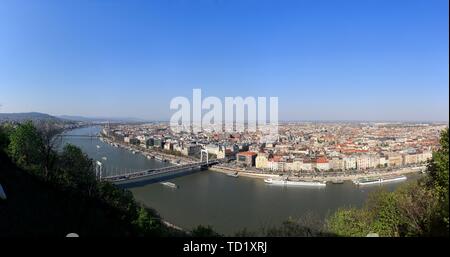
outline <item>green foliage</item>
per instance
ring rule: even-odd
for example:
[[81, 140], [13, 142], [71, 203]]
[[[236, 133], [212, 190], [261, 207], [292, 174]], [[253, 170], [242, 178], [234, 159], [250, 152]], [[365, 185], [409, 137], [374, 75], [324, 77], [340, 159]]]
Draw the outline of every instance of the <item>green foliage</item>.
[[[163, 224], [158, 214], [150, 209], [138, 206], [131, 192], [120, 188], [108, 182], [98, 181], [95, 175], [95, 168], [92, 160], [77, 147], [69, 144], [64, 147], [60, 153], [53, 150], [54, 136], [58, 130], [48, 126], [41, 127], [40, 131], [30, 121], [11, 129], [0, 128], [0, 149], [7, 145], [8, 154], [14, 164], [33, 174], [33, 178], [48, 186], [49, 190], [43, 189], [40, 185], [38, 190], [45, 190], [49, 191], [56, 190], [63, 194], [57, 197], [55, 205], [62, 209], [52, 211], [70, 214], [72, 220], [63, 225], [69, 227], [77, 227], [77, 222], [75, 216], [79, 215], [88, 220], [88, 223], [92, 222], [98, 217], [102, 217], [96, 225], [101, 226], [114, 221], [118, 224], [109, 224], [109, 226], [119, 226], [113, 230], [115, 234], [122, 232], [128, 235], [153, 236], [173, 235], [182, 236], [186, 233], [167, 227]], [[85, 225], [83, 229], [86, 234], [96, 234], [98, 231], [89, 231], [89, 226]], [[67, 199], [67, 203], [61, 203], [61, 199]], [[76, 204], [71, 205], [71, 199], [75, 200]], [[27, 214], [21, 216], [28, 217], [28, 210], [24, 210]], [[0, 157], [4, 158], [4, 154], [0, 152]], [[88, 212], [89, 217], [82, 216]], [[82, 205], [89, 209], [84, 210]]]
[[376, 232], [381, 236], [398, 236], [399, 234], [398, 228], [402, 221], [402, 220], [398, 206], [398, 194], [388, 192], [384, 191], [379, 192], [374, 194], [371, 194], [368, 200], [367, 207], [372, 216], [371, 219], [372, 219], [371, 230]]
[[438, 200], [434, 192], [425, 186], [422, 181], [417, 181], [419, 182], [409, 184], [396, 191], [397, 199], [397, 207], [399, 210], [402, 223], [399, 226], [399, 236], [432, 236], [445, 235], [442, 231], [443, 226], [436, 224], [437, 210], [439, 207]]
[[96, 182], [95, 172], [92, 160], [77, 147], [69, 144], [64, 147], [58, 159], [58, 178], [65, 186], [85, 193], [90, 196], [94, 194], [96, 190]]
[[448, 128], [441, 133], [440, 149], [433, 153], [433, 157], [428, 166], [429, 176], [423, 180], [408, 184], [400, 188], [394, 192], [386, 192], [382, 191], [372, 194], [363, 208], [359, 209], [342, 209], [337, 211], [327, 219], [328, 227], [330, 231], [339, 235], [348, 236], [364, 236], [371, 232], [377, 233], [381, 236], [449, 236], [449, 194], [448, 187], [449, 171]]
[[243, 229], [242, 229], [238, 231], [233, 235], [236, 237], [255, 237], [259, 235], [256, 232], [248, 230], [249, 229], [245, 228]]
[[440, 142], [440, 149], [433, 153], [433, 159], [428, 163], [429, 177], [428, 186], [436, 193], [439, 199], [439, 219], [443, 226], [445, 226], [448, 234], [449, 226], [449, 138], [448, 136], [449, 130], [448, 128], [442, 132]]
[[131, 192], [127, 190], [122, 189], [108, 182], [102, 182], [98, 183], [99, 198], [104, 202], [110, 206], [118, 210], [121, 214], [121, 219], [128, 220], [135, 220], [137, 217], [137, 211], [138, 207]]
[[139, 207], [138, 210], [137, 219], [133, 222], [138, 228], [142, 236], [161, 236], [162, 234], [162, 225], [160, 219], [156, 214], [157, 213], [152, 213], [147, 209], [143, 207]]
[[5, 125], [0, 125], [0, 151], [4, 151], [7, 147], [9, 144], [9, 139], [10, 135], [9, 135], [11, 132], [11, 128], [9, 127], [3, 126]]
[[213, 229], [210, 225], [207, 226], [199, 225], [191, 231], [191, 235], [194, 237], [220, 237], [223, 236], [213, 230], [215, 229]]
[[365, 236], [372, 232], [370, 225], [370, 214], [367, 210], [363, 209], [350, 208], [348, 209], [341, 209], [337, 211], [328, 218], [327, 222], [328, 230], [333, 233], [339, 236]]
[[8, 147], [8, 151], [12, 159], [20, 166], [25, 168], [26, 167], [30, 168], [41, 164], [42, 158], [42, 154], [41, 149], [43, 148], [43, 144], [42, 139], [37, 129], [33, 125], [30, 121], [19, 125], [10, 135], [10, 142]]
[[449, 177], [449, 151], [448, 147], [449, 147], [448, 129], [442, 132], [440, 142], [441, 148], [437, 151], [433, 153], [433, 157], [429, 164], [428, 168], [430, 176], [430, 182], [431, 184], [440, 196], [440, 197], [448, 199]]

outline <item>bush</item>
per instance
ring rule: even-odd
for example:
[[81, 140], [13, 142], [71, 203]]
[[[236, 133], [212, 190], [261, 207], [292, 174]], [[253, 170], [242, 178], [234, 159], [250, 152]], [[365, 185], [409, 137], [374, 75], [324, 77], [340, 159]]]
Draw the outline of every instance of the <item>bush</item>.
[[207, 226], [199, 225], [191, 231], [191, 235], [194, 237], [219, 237], [223, 236], [221, 235], [215, 231], [214, 230], [212, 227], [213, 226]]
[[339, 235], [348, 236], [363, 236], [371, 232], [375, 232], [382, 236], [449, 236], [449, 169], [448, 128], [441, 133], [440, 149], [433, 153], [433, 158], [429, 161], [428, 170], [430, 175], [421, 180], [406, 185], [398, 189], [394, 192], [376, 192], [370, 196], [365, 206], [361, 209], [341, 209], [336, 212], [327, 219], [328, 227], [330, 231]]
[[0, 151], [4, 151], [7, 147], [9, 144], [9, 133], [8, 129], [1, 125], [0, 126]]
[[351, 209], [341, 209], [337, 211], [328, 218], [327, 223], [328, 230], [338, 236], [357, 236], [361, 237], [373, 232], [370, 226], [371, 215], [367, 210], [363, 209], [349, 208]]
[[19, 125], [14, 129], [10, 135], [10, 140], [8, 148], [8, 152], [13, 161], [23, 168], [34, 168], [42, 163], [42, 152], [43, 144], [42, 139], [39, 133], [30, 121]]

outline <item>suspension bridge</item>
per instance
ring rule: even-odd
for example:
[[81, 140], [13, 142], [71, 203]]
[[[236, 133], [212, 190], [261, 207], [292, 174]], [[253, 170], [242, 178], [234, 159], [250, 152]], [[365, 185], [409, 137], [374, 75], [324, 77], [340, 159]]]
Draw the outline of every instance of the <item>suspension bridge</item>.
[[[101, 162], [97, 161], [96, 164], [96, 174], [99, 179], [103, 181], [108, 181], [117, 185], [132, 186], [143, 185], [160, 181], [166, 180], [172, 178], [190, 174], [197, 171], [204, 170], [211, 166], [222, 163], [220, 160], [209, 160], [208, 155], [206, 151], [202, 150], [201, 155], [200, 161], [186, 164], [175, 165], [154, 169], [149, 169], [140, 171], [132, 172], [120, 172], [116, 175], [111, 175], [103, 176], [103, 166]], [[203, 161], [203, 153], [206, 153], [206, 161]]]

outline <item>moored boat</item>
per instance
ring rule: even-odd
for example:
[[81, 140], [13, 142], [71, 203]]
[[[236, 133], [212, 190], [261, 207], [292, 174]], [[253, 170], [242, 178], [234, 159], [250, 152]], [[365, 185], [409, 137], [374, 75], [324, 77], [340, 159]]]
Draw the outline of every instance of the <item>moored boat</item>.
[[334, 184], [342, 184], [345, 182], [343, 180], [337, 179], [336, 180], [332, 180], [331, 183]]
[[277, 185], [296, 186], [326, 186], [326, 182], [322, 181], [303, 181], [301, 180], [295, 181], [287, 179], [278, 179], [266, 178], [268, 179], [264, 179], [264, 182], [268, 184]]
[[227, 176], [234, 177], [236, 178], [240, 176], [239, 175], [238, 172], [233, 172], [235, 173], [227, 173]]
[[377, 178], [365, 178], [359, 179], [352, 181], [357, 185], [369, 185], [386, 183], [393, 182], [403, 181], [407, 179], [407, 177], [405, 176], [389, 176], [391, 177]]

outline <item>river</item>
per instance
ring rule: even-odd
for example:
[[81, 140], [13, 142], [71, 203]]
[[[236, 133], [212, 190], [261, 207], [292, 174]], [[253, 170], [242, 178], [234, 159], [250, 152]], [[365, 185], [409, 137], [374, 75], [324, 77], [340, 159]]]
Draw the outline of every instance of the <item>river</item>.
[[[369, 193], [381, 188], [392, 191], [404, 182], [389, 184], [358, 187], [347, 181], [343, 184], [336, 185], [332, 184], [322, 188], [286, 187], [265, 184], [262, 179], [244, 177], [234, 178], [218, 172], [210, 171], [201, 171], [196, 173], [169, 180], [178, 185], [179, 189], [173, 189], [157, 183], [128, 189], [134, 194], [136, 200], [158, 211], [165, 220], [185, 229], [190, 229], [200, 224], [213, 226], [216, 231], [229, 235], [241, 229], [257, 230], [261, 228], [279, 224], [290, 217], [294, 218], [309, 214], [322, 218], [341, 207], [362, 206]], [[166, 166], [170, 165], [153, 159], [148, 159], [140, 154], [133, 154], [127, 150], [111, 146], [95, 138], [65, 137], [62, 143], [70, 143], [78, 146], [93, 159], [102, 162], [108, 174], [114, 174], [120, 171], [135, 171]], [[79, 128], [66, 133], [72, 135], [87, 135], [100, 132], [100, 127]], [[411, 175], [408, 180], [418, 179], [419, 175]]]

